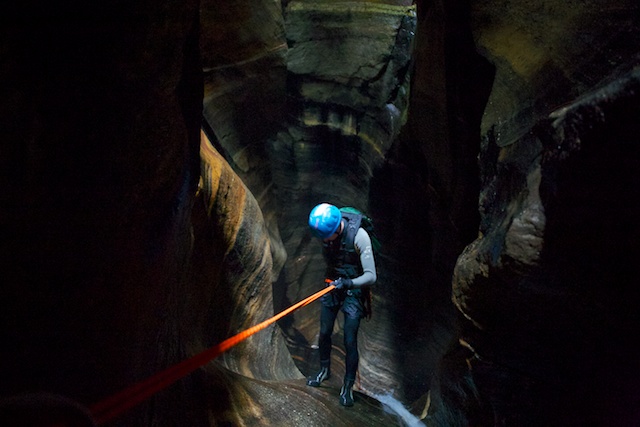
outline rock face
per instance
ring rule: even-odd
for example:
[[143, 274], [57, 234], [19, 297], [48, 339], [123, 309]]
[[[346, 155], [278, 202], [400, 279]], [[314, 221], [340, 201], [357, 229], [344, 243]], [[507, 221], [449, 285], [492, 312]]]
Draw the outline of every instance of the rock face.
[[[310, 211], [317, 203], [328, 201], [338, 205], [350, 205], [369, 212], [370, 181], [384, 161], [386, 155], [406, 119], [409, 92], [410, 62], [416, 23], [415, 7], [398, 2], [394, 5], [370, 2], [290, 2], [284, 12], [289, 51], [287, 57], [289, 105], [290, 116], [285, 127], [271, 140], [273, 177], [280, 206], [286, 206], [280, 217], [280, 227], [287, 253], [291, 254], [277, 285], [284, 290], [279, 305], [283, 308], [324, 286], [324, 266], [319, 243], [311, 238], [306, 222]], [[374, 394], [399, 389], [401, 370], [395, 368], [395, 347], [387, 345], [395, 333], [387, 322], [390, 314], [383, 307], [387, 298], [384, 290], [375, 294], [382, 304], [371, 323], [363, 327], [362, 354], [359, 388]], [[319, 307], [318, 303], [280, 323], [293, 343], [292, 350], [299, 358], [298, 365], [307, 376], [318, 369], [317, 353], [311, 349], [317, 344]], [[336, 347], [332, 370], [337, 377], [342, 378], [344, 359]], [[341, 331], [337, 331], [333, 342], [342, 344]], [[381, 267], [381, 284], [390, 279]]]
[[[45, 1], [9, 6], [0, 38], [0, 136], [0, 342], [0, 424], [51, 422], [55, 413], [87, 419], [86, 407], [140, 380], [169, 367], [278, 312], [323, 287], [324, 269], [319, 243], [312, 239], [305, 224], [311, 207], [323, 201], [360, 208], [372, 215], [383, 247], [376, 257], [380, 277], [374, 291], [374, 317], [361, 326], [356, 406], [347, 410], [336, 402], [343, 369], [341, 330], [334, 335], [333, 378], [319, 389], [306, 387], [303, 377], [317, 368], [318, 303], [307, 306], [251, 338], [114, 420], [116, 425], [301, 425], [318, 426], [411, 424], [387, 412], [392, 397], [428, 426], [505, 425], [634, 425], [639, 418], [638, 359], [633, 352], [640, 299], [632, 266], [638, 254], [637, 202], [640, 35], [638, 1], [480, 1], [324, 0], [204, 0], [200, 2], [132, 2], [115, 5], [70, 5], [76, 13], [70, 16]], [[36, 392], [20, 402], [8, 399]]]
[[[274, 287], [274, 307], [279, 311], [323, 287], [323, 264], [318, 243], [310, 239], [306, 219], [311, 208], [324, 199], [368, 209], [371, 183], [406, 120], [410, 91], [411, 59], [416, 28], [416, 8], [408, 2], [315, 2], [298, 1], [285, 3], [277, 12], [272, 2], [254, 3], [251, 13], [219, 13], [219, 6], [211, 4], [211, 29], [203, 32], [205, 64], [205, 118], [217, 147], [257, 198], [269, 226], [272, 246], [284, 250], [273, 251], [275, 261], [281, 252], [287, 256]], [[383, 288], [376, 294], [377, 312], [371, 324], [363, 327], [361, 378], [358, 387], [372, 394], [404, 389], [401, 382], [419, 382], [423, 393], [427, 387], [423, 368], [408, 373], [403, 367], [404, 358], [422, 354], [417, 343], [424, 341], [409, 331], [401, 339], [390, 320], [396, 313], [389, 301], [395, 291]], [[281, 321], [298, 367], [306, 375], [317, 368], [317, 356], [312, 348], [316, 343], [319, 310], [317, 303]], [[242, 35], [218, 44], [212, 41], [225, 37], [212, 29], [230, 26]], [[389, 268], [381, 266], [382, 282], [398, 282], [398, 272], [388, 274]], [[339, 378], [343, 362], [336, 348], [334, 371]], [[407, 347], [399, 350], [393, 341], [412, 341], [412, 351], [407, 355]], [[226, 4], [223, 10], [238, 11], [243, 7]], [[389, 239], [388, 252], [392, 254], [394, 244]], [[341, 343], [341, 332], [337, 332], [335, 342]]]
[[278, 129], [285, 115], [284, 104], [286, 100], [286, 67], [285, 58], [287, 50], [282, 13], [279, 2], [263, 0], [220, 2], [213, 0], [202, 2], [201, 52], [203, 65], [205, 89], [203, 104], [204, 125], [215, 147], [252, 192], [259, 203], [271, 235], [271, 248], [277, 272], [287, 256], [282, 248], [276, 221], [278, 208], [270, 190], [272, 178], [265, 141]]
[[478, 2], [472, 6], [472, 27], [480, 50], [495, 67], [495, 80], [482, 121], [483, 143], [479, 157], [482, 185], [480, 196], [480, 235], [458, 258], [453, 279], [453, 300], [462, 315], [460, 345], [447, 355], [433, 395], [438, 397], [429, 417], [435, 425], [631, 425], [638, 421], [637, 362], [626, 341], [640, 320], [635, 311], [640, 295], [633, 283], [632, 260], [638, 252], [636, 218], [639, 211], [630, 191], [637, 183], [638, 143], [636, 117], [638, 113], [638, 5], [630, 2], [602, 5], [570, 2], [559, 6], [542, 2], [505, 5], [501, 10], [495, 2]]
[[[274, 279], [269, 237], [257, 202], [220, 155], [212, 146], [203, 131], [200, 154], [202, 161], [202, 200], [195, 208], [204, 208], [207, 220], [200, 218], [200, 228], [193, 231], [199, 248], [194, 253], [198, 260], [193, 281], [199, 285], [196, 289], [204, 288], [208, 290], [205, 295], [189, 295], [193, 300], [185, 303], [194, 313], [215, 313], [213, 318], [193, 323], [210, 326], [200, 334], [194, 334], [195, 339], [211, 336], [213, 344], [263, 321], [263, 316], [270, 317], [273, 313], [273, 301], [271, 297], [271, 286]], [[279, 332], [272, 327], [267, 331], [253, 336], [221, 356], [221, 362], [226, 368], [250, 378], [267, 379], [286, 379], [302, 377], [294, 365]], [[228, 323], [228, 331], [219, 327]], [[211, 273], [219, 269], [220, 277]]]
[[[114, 6], [80, 7], [71, 17], [46, 2], [31, 2], [11, 6], [3, 17], [1, 87], [2, 99], [0, 171], [1, 214], [0, 218], [2, 286], [0, 308], [2, 377], [0, 394], [4, 397], [39, 391], [64, 395], [88, 405], [185, 357], [185, 349], [179, 338], [186, 307], [176, 303], [184, 293], [188, 277], [185, 262], [191, 255], [191, 209], [198, 181], [202, 80], [198, 54], [197, 1], [178, 4], [165, 3], [161, 6], [143, 2]], [[142, 424], [153, 418], [169, 415], [176, 405], [193, 409], [190, 401], [174, 390], [158, 397], [156, 411], [132, 411], [126, 419], [132, 424]]]
[[[637, 251], [635, 218], [639, 212], [628, 191], [636, 185], [637, 129], [634, 118], [638, 111], [638, 71], [633, 72], [553, 113], [536, 127], [532, 136], [502, 149], [493, 148], [496, 168], [484, 177], [489, 181], [482, 194], [483, 225], [480, 238], [467, 247], [458, 260], [454, 277], [454, 302], [466, 318], [459, 343], [467, 349], [467, 364], [481, 402], [488, 402], [490, 410], [470, 415], [472, 423], [497, 417], [513, 425], [538, 425], [541, 420], [551, 424], [576, 425], [590, 424], [631, 425], [637, 418], [638, 395], [635, 391], [637, 362], [626, 341], [640, 320], [634, 308], [640, 301], [640, 294], [633, 284], [632, 259]], [[505, 394], [508, 389], [519, 391], [514, 397]], [[603, 387], [612, 391], [604, 395], [598, 393]]]

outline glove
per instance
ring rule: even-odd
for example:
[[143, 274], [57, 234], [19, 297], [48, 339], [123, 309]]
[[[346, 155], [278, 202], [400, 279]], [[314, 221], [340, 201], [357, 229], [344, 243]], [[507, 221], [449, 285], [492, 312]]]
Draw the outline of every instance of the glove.
[[351, 279], [345, 278], [340, 278], [330, 283], [335, 286], [336, 289], [349, 289], [353, 286], [353, 282]]

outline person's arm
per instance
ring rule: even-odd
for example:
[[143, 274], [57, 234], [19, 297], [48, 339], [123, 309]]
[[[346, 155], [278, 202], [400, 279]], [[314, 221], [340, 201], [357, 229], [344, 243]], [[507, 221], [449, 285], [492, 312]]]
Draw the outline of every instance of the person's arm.
[[352, 287], [368, 286], [372, 285], [376, 282], [377, 278], [376, 268], [372, 248], [371, 240], [369, 235], [364, 229], [360, 228], [355, 236], [354, 245], [360, 256], [360, 260], [363, 270], [363, 274], [360, 276], [352, 279]]

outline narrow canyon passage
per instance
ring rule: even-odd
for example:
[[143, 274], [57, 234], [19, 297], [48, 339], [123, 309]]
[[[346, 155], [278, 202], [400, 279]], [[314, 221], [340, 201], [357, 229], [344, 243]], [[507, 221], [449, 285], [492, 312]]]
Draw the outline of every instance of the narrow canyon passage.
[[371, 216], [382, 247], [375, 253], [378, 279], [373, 288], [373, 317], [363, 321], [358, 335], [360, 360], [353, 407], [343, 408], [337, 399], [345, 370], [341, 315], [333, 335], [332, 376], [321, 388], [307, 387], [305, 378], [317, 370], [320, 303], [313, 303], [278, 321], [103, 425], [134, 426], [570, 426], [601, 425], [627, 427], [640, 422], [640, 364], [632, 342], [640, 324], [640, 291], [636, 285], [640, 207], [637, 201], [640, 98], [640, 7], [636, 0], [591, 1], [295, 0], [211, 0], [110, 2], [95, 5], [33, 1], [8, 6], [0, 36], [0, 425], [48, 425], [57, 416], [73, 425], [96, 425], [87, 407], [175, 365], [274, 315], [326, 286], [321, 246], [306, 226], [310, 208], [321, 202], [356, 207]]

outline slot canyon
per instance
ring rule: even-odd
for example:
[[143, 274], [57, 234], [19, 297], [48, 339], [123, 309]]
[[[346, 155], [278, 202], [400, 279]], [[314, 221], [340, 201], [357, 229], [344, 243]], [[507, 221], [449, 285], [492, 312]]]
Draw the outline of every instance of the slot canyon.
[[[640, 328], [640, 290], [634, 264], [640, 256], [640, 202], [635, 200], [640, 183], [640, 6], [636, 0], [184, 0], [83, 2], [28, 0], [3, 7], [0, 45], [0, 426], [428, 426], [432, 427], [495, 426], [640, 426], [640, 358], [635, 340]], [[334, 330], [331, 378], [315, 389], [304, 380], [318, 369], [319, 300], [296, 310], [144, 399], [102, 420], [90, 408], [112, 395], [170, 368], [263, 321], [324, 288], [322, 247], [306, 225], [311, 208], [322, 202], [358, 208], [372, 217], [378, 241], [372, 317], [362, 321], [358, 337], [360, 358], [353, 408], [340, 407], [338, 396], [345, 368], [341, 315]]]

